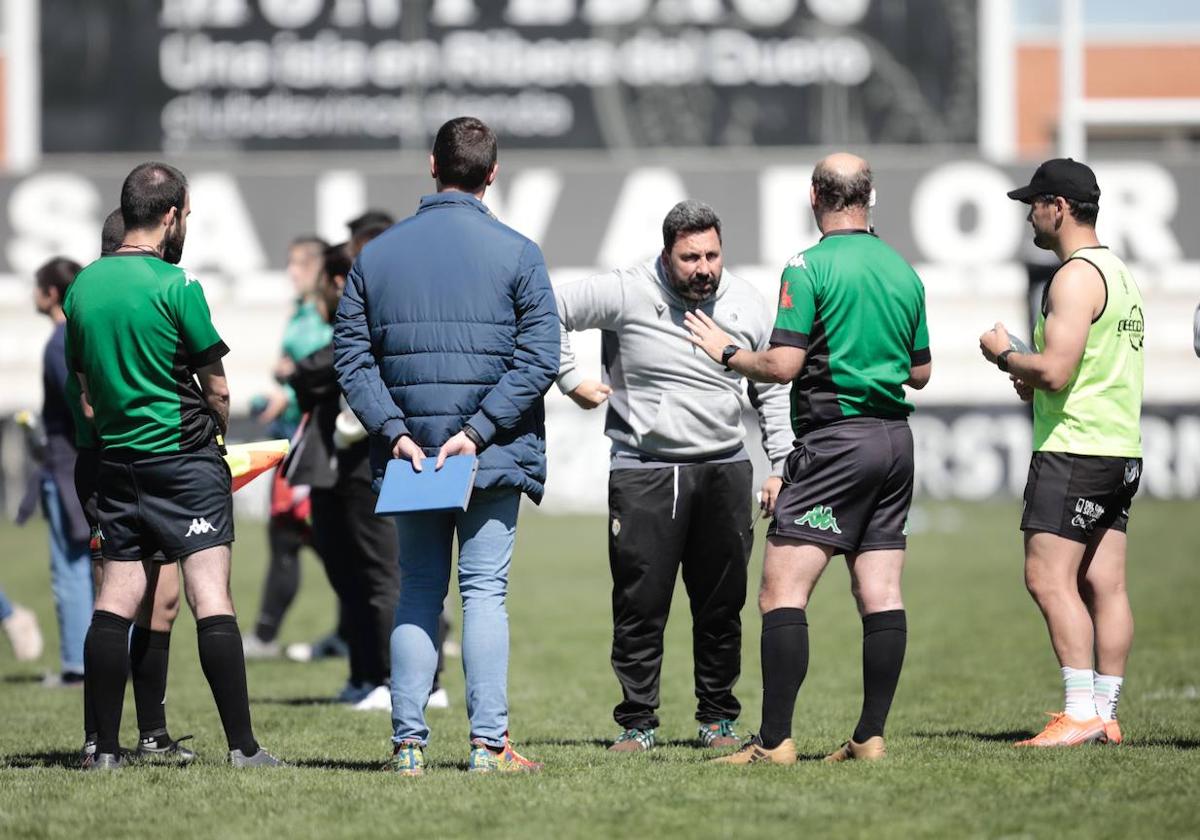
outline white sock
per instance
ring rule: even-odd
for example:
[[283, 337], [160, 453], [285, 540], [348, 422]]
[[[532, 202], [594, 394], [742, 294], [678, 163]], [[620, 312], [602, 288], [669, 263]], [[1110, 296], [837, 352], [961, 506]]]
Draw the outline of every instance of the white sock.
[[1123, 684], [1123, 677], [1104, 675], [1096, 673], [1094, 679], [1094, 697], [1098, 713], [1105, 722], [1117, 719], [1117, 708]]
[[1065, 693], [1065, 713], [1069, 716], [1080, 721], [1090, 720], [1097, 716], [1097, 707], [1094, 692], [1094, 672], [1090, 669], [1075, 669], [1062, 666], [1061, 671], [1064, 683]]

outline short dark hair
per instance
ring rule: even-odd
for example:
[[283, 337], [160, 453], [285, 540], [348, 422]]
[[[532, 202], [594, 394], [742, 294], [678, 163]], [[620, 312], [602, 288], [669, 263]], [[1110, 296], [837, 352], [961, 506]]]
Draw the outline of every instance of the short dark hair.
[[873, 184], [873, 178], [871, 168], [865, 162], [861, 168], [849, 174], [844, 174], [824, 165], [820, 164], [813, 170], [812, 181], [816, 196], [817, 210], [821, 212], [835, 212], [854, 207], [868, 208]]
[[305, 234], [293, 238], [289, 244], [289, 249], [299, 247], [308, 246], [316, 253], [324, 252], [329, 246], [329, 242], [314, 234]]
[[1098, 218], [1099, 208], [1098, 202], [1083, 201], [1052, 194], [1044, 194], [1037, 197], [1043, 203], [1050, 203], [1060, 196], [1066, 202], [1070, 215], [1077, 223], [1093, 227], [1095, 226]]
[[495, 134], [485, 123], [475, 117], [459, 117], [446, 122], [437, 132], [432, 151], [439, 182], [443, 185], [457, 188], [469, 192], [478, 192], [486, 183], [487, 178], [496, 163], [498, 155], [498, 146]]
[[370, 209], [348, 222], [347, 226], [352, 237], [357, 236], [365, 229], [383, 226], [384, 230], [394, 224], [394, 217], [386, 211], [375, 209]]
[[664, 219], [662, 228], [664, 249], [670, 251], [679, 236], [714, 229], [721, 240], [721, 222], [714, 209], [707, 204], [694, 200], [686, 200], [678, 203], [670, 210]]
[[172, 207], [181, 213], [187, 197], [187, 181], [182, 172], [168, 164], [157, 162], [148, 162], [139, 165], [129, 173], [123, 184], [121, 194], [121, 210], [126, 231], [148, 229], [154, 227]]
[[43, 293], [48, 294], [52, 290], [57, 292], [59, 303], [63, 301], [68, 288], [81, 270], [81, 266], [71, 259], [64, 257], [54, 257], [41, 266], [35, 273], [35, 281], [37, 286]]
[[124, 240], [125, 227], [122, 210], [119, 206], [110, 212], [103, 223], [101, 235], [101, 254], [106, 254], [114, 252], [120, 248]]
[[347, 243], [342, 243], [326, 247], [323, 254], [323, 269], [325, 274], [330, 277], [348, 275], [352, 266], [352, 262], [347, 251]]

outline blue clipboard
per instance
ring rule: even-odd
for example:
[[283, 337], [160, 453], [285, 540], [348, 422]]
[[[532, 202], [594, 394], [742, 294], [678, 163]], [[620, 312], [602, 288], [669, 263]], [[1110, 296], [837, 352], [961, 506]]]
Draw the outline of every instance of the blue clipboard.
[[375, 509], [376, 515], [392, 515], [422, 511], [465, 510], [469, 504], [479, 460], [473, 455], [448, 456], [441, 470], [435, 470], [436, 459], [430, 456], [423, 461], [423, 470], [418, 473], [408, 459], [392, 459], [387, 465]]

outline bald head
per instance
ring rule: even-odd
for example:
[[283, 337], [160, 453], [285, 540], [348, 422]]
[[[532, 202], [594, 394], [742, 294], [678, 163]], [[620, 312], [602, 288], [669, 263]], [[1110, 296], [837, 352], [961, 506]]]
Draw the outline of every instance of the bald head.
[[831, 212], [865, 211], [869, 205], [872, 186], [872, 174], [869, 164], [863, 158], [847, 153], [834, 153], [819, 162], [813, 171], [812, 180], [814, 210], [818, 215]]

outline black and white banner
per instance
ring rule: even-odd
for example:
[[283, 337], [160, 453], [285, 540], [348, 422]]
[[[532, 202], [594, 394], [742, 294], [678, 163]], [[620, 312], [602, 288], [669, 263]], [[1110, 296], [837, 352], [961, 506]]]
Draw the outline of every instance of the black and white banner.
[[799, 145], [825, 143], [967, 143], [975, 140], [977, 121], [976, 3], [948, 0], [431, 0], [42, 0], [43, 147], [46, 152], [367, 149], [426, 148], [434, 130], [448, 118], [471, 113], [492, 124], [507, 147], [617, 148]]

